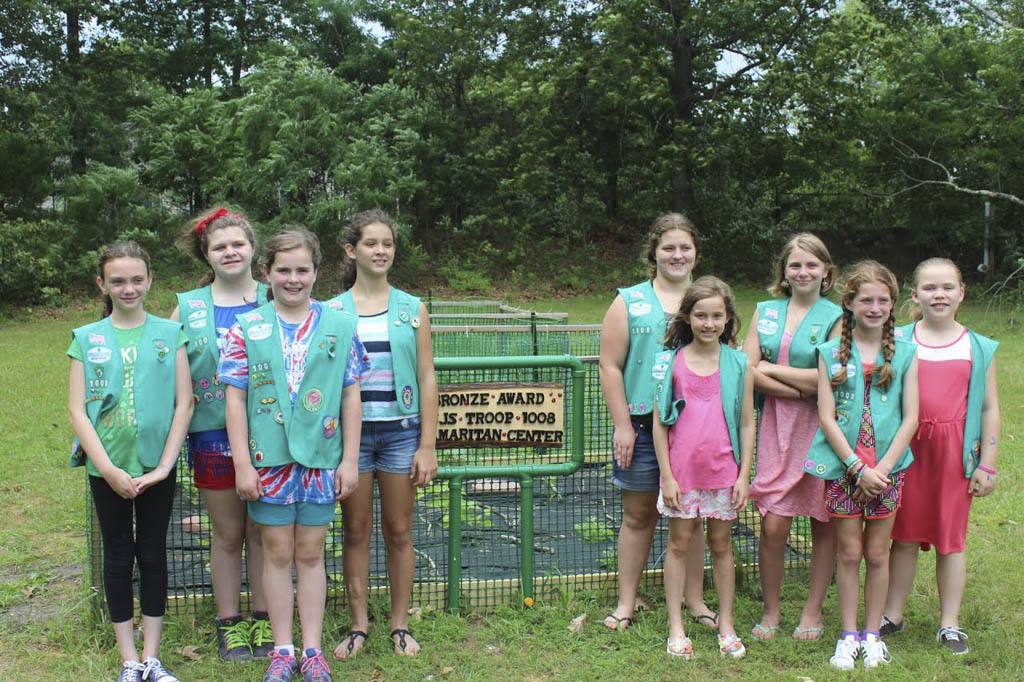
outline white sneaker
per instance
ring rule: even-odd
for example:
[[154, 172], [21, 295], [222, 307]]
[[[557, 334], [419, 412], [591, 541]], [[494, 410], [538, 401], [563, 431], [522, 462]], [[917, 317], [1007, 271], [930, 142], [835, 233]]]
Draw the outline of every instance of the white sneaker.
[[168, 671], [158, 659], [154, 657], [148, 657], [144, 663], [144, 668], [141, 679], [150, 682], [179, 682], [179, 679]]
[[861, 645], [856, 635], [847, 635], [846, 637], [838, 640], [836, 646], [835, 651], [829, 662], [832, 667], [844, 670], [850, 670], [854, 669], [856, 660], [861, 650]]
[[863, 656], [862, 655], [863, 663], [865, 669], [875, 668], [882, 663], [889, 664], [892, 660], [887, 650], [887, 646], [881, 639], [874, 635], [867, 635], [861, 645]]

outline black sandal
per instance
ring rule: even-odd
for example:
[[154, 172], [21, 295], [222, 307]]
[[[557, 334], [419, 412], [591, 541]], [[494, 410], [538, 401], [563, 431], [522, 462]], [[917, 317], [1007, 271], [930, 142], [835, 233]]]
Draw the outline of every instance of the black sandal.
[[[607, 629], [615, 631], [623, 631], [633, 624], [633, 617], [619, 617], [612, 613], [605, 618], [603, 622], [604, 625]], [[614, 620], [616, 624], [615, 627], [608, 627], [607, 622], [609, 618]]]
[[691, 620], [696, 623], [703, 625], [710, 629], [718, 629], [718, 622], [719, 614], [712, 611], [710, 615], [709, 614], [691, 615]]
[[406, 636], [413, 637], [412, 633], [406, 629], [397, 628], [391, 631], [390, 636], [393, 640], [395, 636], [398, 636], [399, 640], [396, 644], [403, 654], [405, 653], [407, 647]]
[[349, 630], [345, 637], [347, 641], [345, 649], [346, 653], [346, 658], [341, 660], [347, 660], [352, 657], [355, 652], [354, 645], [357, 638], [362, 637], [364, 646], [368, 636], [366, 632], [355, 630]]

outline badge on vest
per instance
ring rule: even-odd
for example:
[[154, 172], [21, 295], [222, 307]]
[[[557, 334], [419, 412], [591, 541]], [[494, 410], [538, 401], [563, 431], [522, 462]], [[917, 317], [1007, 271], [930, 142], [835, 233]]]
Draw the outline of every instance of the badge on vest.
[[778, 318], [778, 311], [773, 308], [767, 308], [763, 311], [765, 312], [765, 318], [777, 320]]
[[[765, 335], [773, 335], [777, 332], [779, 327], [778, 322], [770, 319], [759, 319], [757, 327], [758, 332]], [[771, 313], [775, 311], [767, 311]]]
[[154, 344], [157, 354], [158, 360], [163, 361], [170, 351], [169, 347], [161, 340], [154, 340]]
[[327, 305], [331, 308], [337, 310], [343, 310], [343, 304], [341, 301], [333, 300], [329, 301]]
[[329, 357], [333, 358], [336, 354], [337, 337], [332, 335], [327, 336], [328, 345], [327, 352]]
[[272, 329], [272, 325], [269, 323], [263, 323], [252, 326], [248, 331], [248, 338], [255, 341], [267, 339], [271, 335]]
[[810, 335], [809, 339], [810, 343], [815, 344], [818, 342], [818, 335], [820, 335], [821, 327], [817, 325], [811, 327], [810, 331]]
[[404, 407], [407, 409], [411, 408], [413, 403], [413, 391], [411, 385], [407, 385], [402, 388], [401, 394], [401, 399]]
[[284, 419], [283, 414], [281, 411], [277, 411], [274, 415], [274, 421], [279, 424], [283, 425], [284, 423]]
[[206, 309], [206, 305], [205, 301], [192, 299], [188, 301], [189, 307], [193, 309]]
[[411, 326], [415, 329], [418, 329], [420, 325], [420, 318], [418, 317], [412, 317], [410, 322]]
[[649, 314], [653, 308], [649, 303], [643, 302], [636, 302], [629, 305], [629, 313], [633, 315], [640, 316]]
[[310, 388], [304, 395], [302, 401], [303, 406], [307, 411], [314, 412], [318, 411], [321, 409], [323, 401], [323, 395], [320, 389], [314, 388]]
[[93, 364], [103, 364], [110, 360], [112, 356], [112, 349], [106, 346], [96, 346], [89, 349], [86, 354], [88, 361]]
[[635, 290], [629, 292], [631, 299], [643, 300], [644, 296], [643, 292]]
[[89, 343], [97, 345], [106, 345], [105, 336], [101, 334], [91, 333], [89, 335]]
[[337, 432], [338, 421], [336, 417], [328, 416], [322, 420], [324, 439], [331, 439]]
[[243, 315], [244, 320], [247, 322], [261, 321], [264, 319], [259, 312], [251, 312]]
[[100, 367], [95, 367], [94, 370], [95, 376], [98, 378], [102, 378], [104, 373], [102, 368]]

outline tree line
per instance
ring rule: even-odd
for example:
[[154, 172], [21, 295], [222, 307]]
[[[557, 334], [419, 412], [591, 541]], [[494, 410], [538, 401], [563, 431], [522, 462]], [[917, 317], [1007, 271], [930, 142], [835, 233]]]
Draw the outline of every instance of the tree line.
[[266, 231], [298, 223], [334, 244], [347, 214], [372, 206], [389, 210], [401, 223], [404, 275], [480, 290], [498, 281], [585, 290], [594, 263], [636, 250], [651, 219], [668, 210], [684, 211], [702, 228], [704, 265], [726, 276], [761, 280], [768, 257], [785, 235], [805, 228], [819, 233], [844, 260], [866, 254], [881, 257], [900, 271], [928, 255], [949, 255], [968, 270], [983, 260], [984, 200], [994, 205], [987, 223], [994, 271], [1011, 271], [1024, 253], [1021, 224], [1024, 189], [1024, 1], [646, 0], [474, 0], [119, 0], [4, 0], [0, 7], [0, 298], [21, 301], [53, 296], [92, 270], [91, 250], [115, 238], [132, 237], [171, 260], [173, 238], [189, 215], [221, 201], [241, 207]]

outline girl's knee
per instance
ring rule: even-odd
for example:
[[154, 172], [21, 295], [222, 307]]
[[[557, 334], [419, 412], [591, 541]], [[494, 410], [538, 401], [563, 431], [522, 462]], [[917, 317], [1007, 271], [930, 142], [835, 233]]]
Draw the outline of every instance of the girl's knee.
[[373, 521], [372, 517], [359, 515], [350, 519], [346, 517], [343, 527], [344, 534], [343, 541], [345, 547], [355, 547], [368, 546], [370, 541], [373, 528]]
[[412, 533], [411, 524], [407, 523], [392, 524], [383, 524], [383, 534], [386, 545], [389, 551], [398, 551], [407, 550], [412, 547]]
[[708, 549], [713, 556], [720, 558], [726, 558], [732, 554], [732, 544], [731, 537], [727, 536], [724, 537], [720, 536], [710, 535], [707, 541]]

